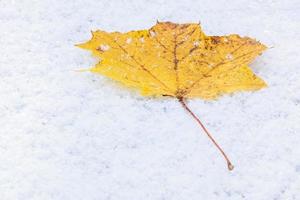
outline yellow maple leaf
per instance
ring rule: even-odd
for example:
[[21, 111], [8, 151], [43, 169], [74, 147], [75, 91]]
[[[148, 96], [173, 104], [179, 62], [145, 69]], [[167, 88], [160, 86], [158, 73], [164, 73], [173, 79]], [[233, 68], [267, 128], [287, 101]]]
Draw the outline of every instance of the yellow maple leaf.
[[204, 130], [208, 136], [221, 152], [226, 160], [230, 170], [234, 168], [226, 155], [194, 113], [188, 108], [184, 100], [190, 98], [214, 99], [220, 95], [226, 93], [231, 93], [240, 90], [256, 90], [265, 87], [266, 83], [252, 72], [248, 65], [254, 58], [265, 50], [266, 46], [251, 38], [247, 37], [241, 37], [235, 34], [224, 36], [207, 36], [201, 29], [200, 25], [195, 23], [179, 24], [168, 22], [159, 22], [148, 30], [131, 31], [126, 33], [98, 31], [92, 33], [92, 39], [85, 43], [78, 45], [79, 47], [90, 50], [95, 56], [100, 58], [100, 62], [89, 71], [99, 73], [118, 81], [127, 86], [140, 90], [143, 95], [160, 96], [169, 96], [177, 98], [185, 109], [188, 111]]

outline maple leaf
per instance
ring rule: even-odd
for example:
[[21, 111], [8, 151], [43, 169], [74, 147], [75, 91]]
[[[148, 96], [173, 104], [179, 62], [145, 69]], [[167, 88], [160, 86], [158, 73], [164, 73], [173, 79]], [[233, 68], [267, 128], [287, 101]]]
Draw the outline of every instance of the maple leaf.
[[230, 93], [241, 90], [256, 90], [265, 87], [266, 83], [252, 72], [248, 65], [256, 56], [261, 54], [266, 48], [266, 46], [251, 38], [247, 37], [241, 37], [236, 34], [224, 36], [207, 36], [201, 29], [200, 25], [195, 23], [179, 24], [168, 22], [157, 22], [157, 24], [148, 30], [131, 31], [126, 33], [98, 31], [92, 33], [92, 39], [85, 43], [78, 45], [80, 47], [92, 51], [92, 54], [100, 58], [100, 62], [89, 71], [104, 75], [118, 81], [127, 86], [138, 89], [144, 96], [170, 96], [178, 99], [181, 104], [199, 124], [227, 161], [228, 169], [232, 170], [233, 166], [227, 156], [210, 134], [199, 119], [188, 107], [184, 101], [188, 98], [200, 98], [208, 100], [217, 98], [220, 94]]

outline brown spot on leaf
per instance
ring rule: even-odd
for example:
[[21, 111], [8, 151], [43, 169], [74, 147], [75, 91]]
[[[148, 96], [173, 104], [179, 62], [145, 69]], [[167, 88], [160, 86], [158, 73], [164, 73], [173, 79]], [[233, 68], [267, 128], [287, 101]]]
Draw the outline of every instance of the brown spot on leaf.
[[221, 37], [217, 36], [212, 36], [211, 39], [211, 43], [214, 44], [219, 44], [221, 41]]

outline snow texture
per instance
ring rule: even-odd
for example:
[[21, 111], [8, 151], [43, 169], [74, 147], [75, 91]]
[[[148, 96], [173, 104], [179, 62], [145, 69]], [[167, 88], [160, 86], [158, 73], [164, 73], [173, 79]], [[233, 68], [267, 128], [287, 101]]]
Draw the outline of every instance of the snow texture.
[[[300, 39], [300, 0], [279, 1], [269, 0], [237, 1], [189, 0], [182, 1], [144, 0], [127, 1], [123, 0], [55, 0], [0, 0], [0, 166], [0, 200], [219, 200], [300, 200], [300, 194]], [[215, 101], [190, 100], [188, 104], [202, 120], [228, 154], [235, 166], [235, 170], [229, 173], [223, 158], [196, 123], [182, 108], [176, 100], [168, 98], [144, 98], [135, 91], [125, 88], [107, 78], [87, 72], [77, 72], [76, 70], [92, 66], [98, 61], [90, 53], [75, 47], [74, 44], [84, 42], [91, 37], [90, 30], [124, 31], [146, 29], [155, 24], [157, 19], [161, 21], [170, 21], [179, 23], [200, 21], [205, 32], [210, 35], [221, 35], [233, 33], [256, 38], [271, 47], [250, 65], [254, 71], [268, 83], [268, 88], [255, 92], [242, 92], [224, 96]]]

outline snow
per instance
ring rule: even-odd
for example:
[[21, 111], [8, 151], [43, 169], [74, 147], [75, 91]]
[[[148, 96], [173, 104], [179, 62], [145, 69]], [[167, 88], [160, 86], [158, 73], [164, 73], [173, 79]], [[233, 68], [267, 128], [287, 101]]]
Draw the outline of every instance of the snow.
[[[300, 5], [298, 0], [281, 1], [265, 0], [246, 1], [242, 0], [231, 1], [195, 0], [175, 1], [154, 0], [150, 1], [98, 0], [35, 0], [1, 0], [0, 5], [0, 145], [0, 200], [7, 200], [197, 200], [201, 199], [218, 200], [267, 200], [300, 200], [300, 194], [300, 66], [299, 48], [300, 44]], [[251, 64], [253, 70], [269, 84], [268, 88], [255, 92], [244, 92], [224, 96], [215, 101], [189, 100], [188, 105], [202, 120], [233, 161], [235, 169], [229, 173], [222, 157], [193, 119], [185, 112], [177, 101], [169, 98], [145, 98], [104, 77], [76, 70], [90, 67], [98, 61], [87, 52], [73, 46], [89, 39], [91, 35], [90, 30], [125, 31], [150, 28], [156, 21], [201, 22], [203, 30], [210, 35], [221, 35], [233, 33], [256, 38], [271, 48]]]

